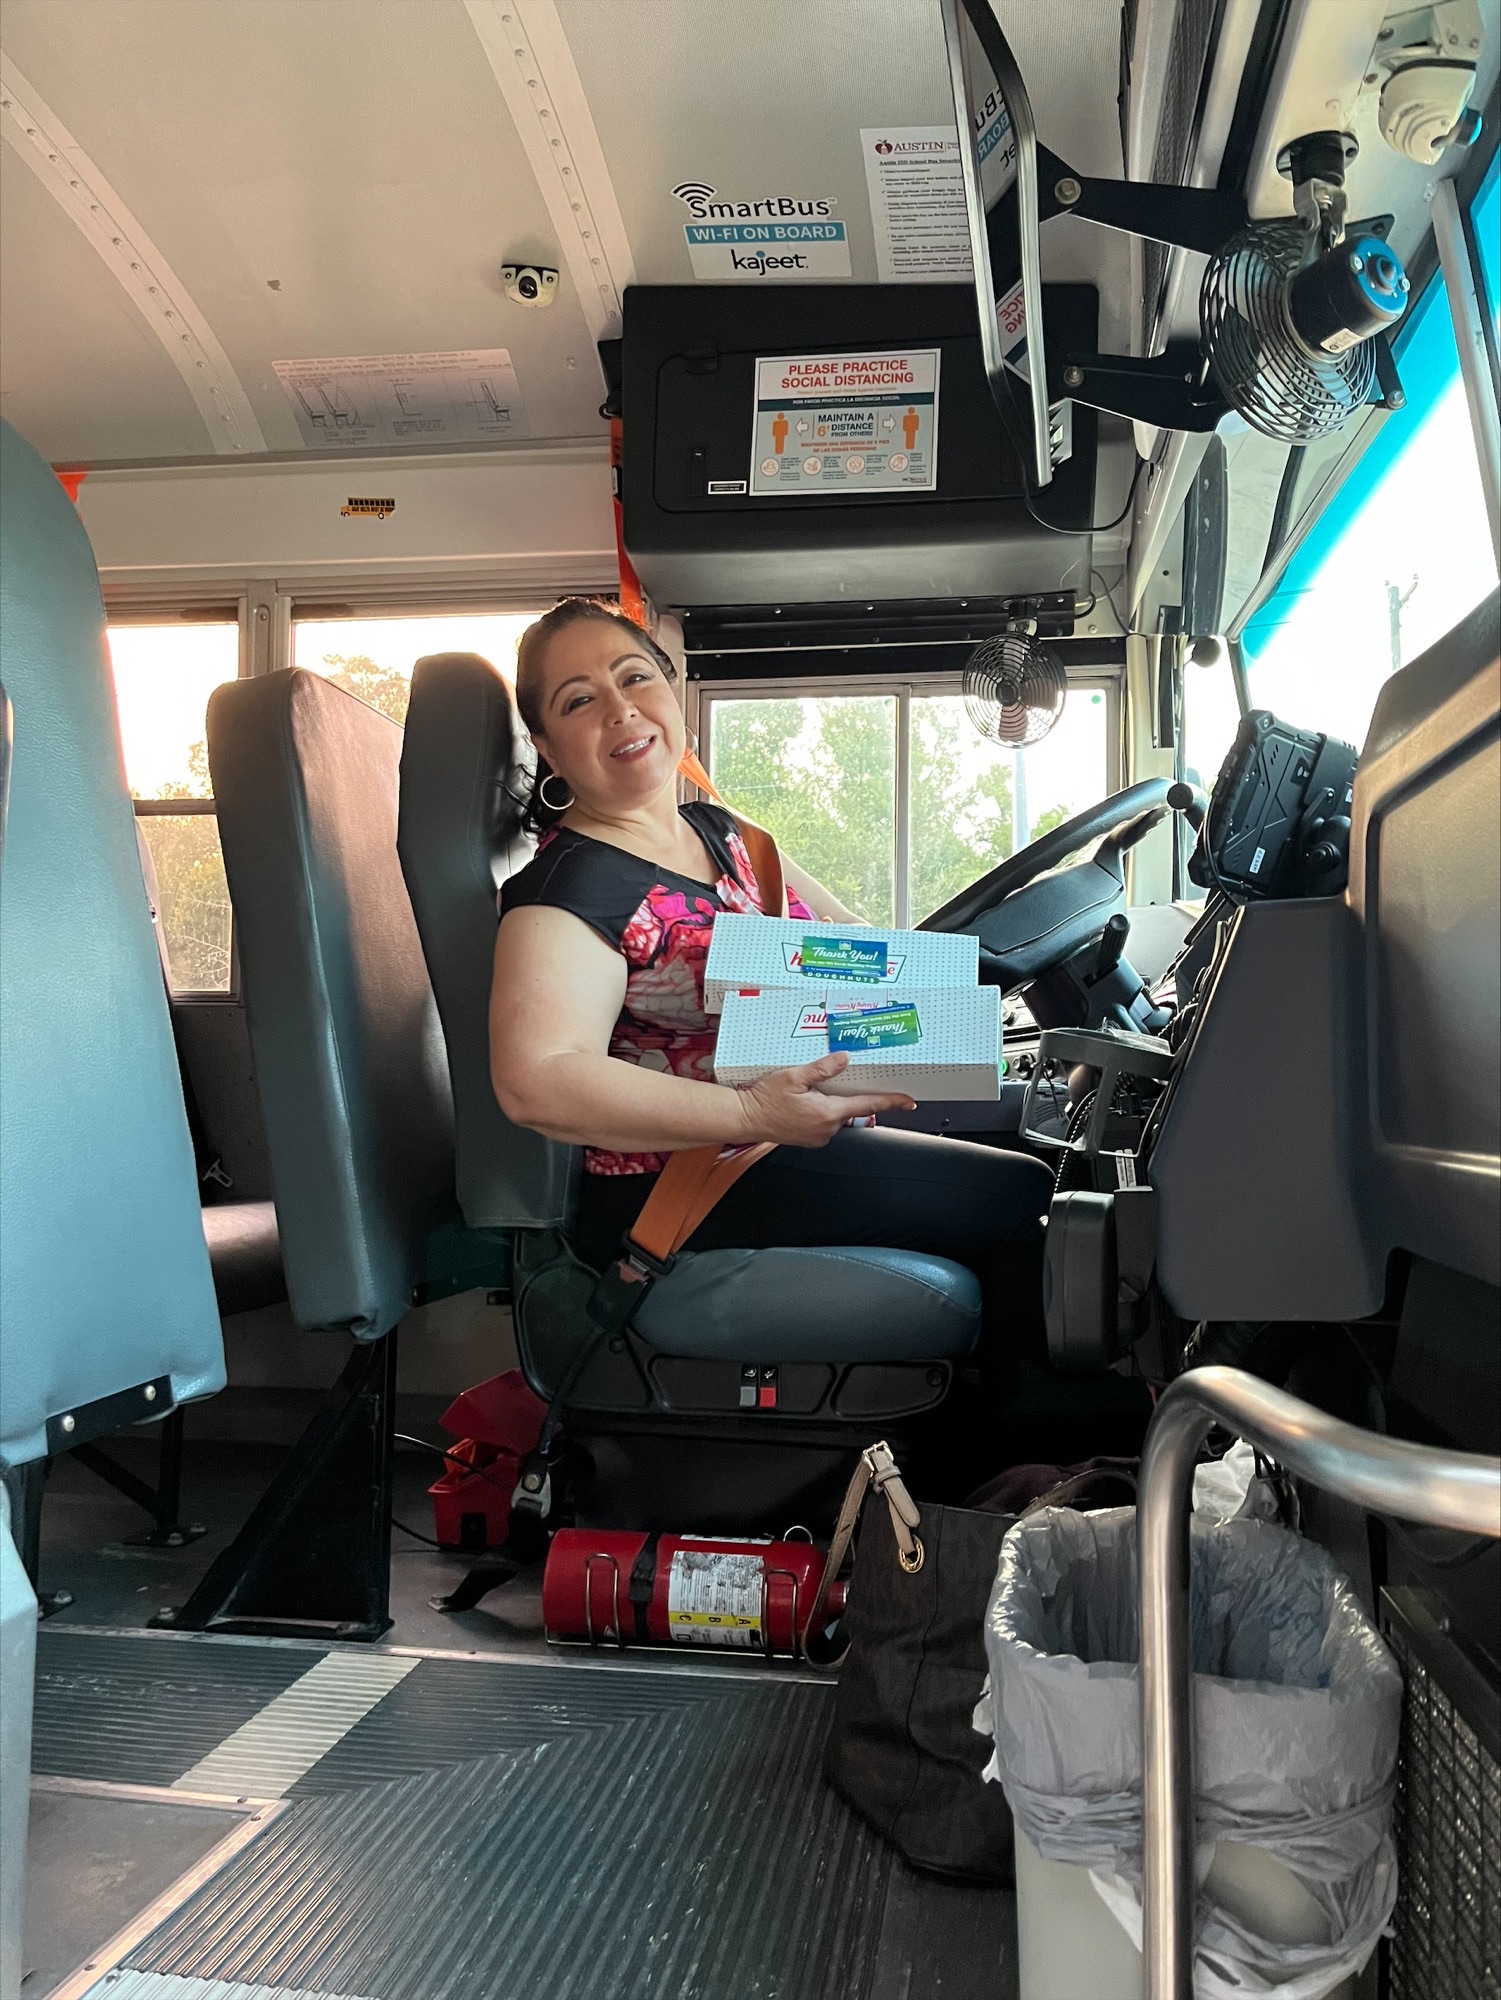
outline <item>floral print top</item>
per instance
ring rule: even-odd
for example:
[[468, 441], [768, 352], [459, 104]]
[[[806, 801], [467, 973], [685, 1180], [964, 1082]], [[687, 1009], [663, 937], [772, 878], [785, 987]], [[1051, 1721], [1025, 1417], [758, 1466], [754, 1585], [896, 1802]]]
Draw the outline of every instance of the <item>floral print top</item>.
[[[701, 1081], [712, 1081], [717, 1022], [704, 1010], [704, 973], [713, 923], [717, 913], [764, 914], [759, 887], [736, 824], [727, 810], [699, 800], [679, 808], [706, 847], [717, 872], [713, 887], [653, 864], [614, 846], [560, 826], [542, 837], [533, 860], [501, 887], [500, 912], [532, 905], [560, 907], [580, 918], [627, 960], [625, 1004], [612, 1032], [608, 1053], [621, 1060]], [[585, 1171], [605, 1175], [654, 1174], [665, 1165], [667, 1155], [585, 1149]], [[788, 913], [811, 920], [813, 913], [789, 887]]]

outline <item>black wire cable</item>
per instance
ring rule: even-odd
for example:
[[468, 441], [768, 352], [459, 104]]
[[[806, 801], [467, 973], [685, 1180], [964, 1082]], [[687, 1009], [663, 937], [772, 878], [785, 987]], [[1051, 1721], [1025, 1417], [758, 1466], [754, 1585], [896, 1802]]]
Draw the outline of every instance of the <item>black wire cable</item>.
[[[413, 1445], [433, 1453], [454, 1464], [467, 1474], [475, 1474], [486, 1479], [510, 1500], [513, 1492], [511, 1485], [494, 1476], [489, 1467], [473, 1464], [450, 1449], [434, 1445], [428, 1440], [397, 1431], [393, 1435], [396, 1441]], [[466, 1553], [417, 1531], [391, 1514], [388, 1518], [392, 1526], [429, 1547], [445, 1553]]]
[[412, 1528], [393, 1515], [388, 1516], [392, 1527], [397, 1529], [429, 1547], [447, 1553], [461, 1553], [456, 1549], [452, 1549], [438, 1541]]
[[1108, 522], [1080, 527], [1061, 526], [1047, 519], [1039, 513], [1032, 503], [1032, 492], [1024, 469], [1022, 472], [1023, 496], [1028, 513], [1043, 528], [1061, 534], [1094, 536], [1108, 532], [1121, 524], [1133, 507], [1141, 474], [1147, 462], [1139, 457], [1128, 488], [1126, 500], [1118, 514]]
[[489, 1467], [475, 1464], [459, 1456], [457, 1452], [434, 1445], [427, 1440], [403, 1433], [394, 1432], [395, 1439], [434, 1453], [457, 1466], [467, 1474], [474, 1474], [487, 1479], [510, 1498], [514, 1488], [495, 1477]]
[[1098, 583], [1123, 633], [1128, 631], [1128, 621], [1121, 612], [1114, 595], [1097, 568], [1092, 568], [1090, 572], [1091, 580]]
[[[1108, 532], [1122, 523], [1134, 504], [1138, 482], [1147, 461], [1138, 457], [1125, 502], [1118, 515], [1108, 522], [1084, 527], [1060, 525], [1039, 513], [1033, 503], [1033, 495], [1025, 464], [1019, 453], [1018, 464], [1022, 485], [1024, 504], [1029, 514], [1038, 525], [1051, 532], [1070, 535], [1087, 534], [1092, 536]], [[1025, 434], [1031, 432], [1031, 415], [1030, 406], [1023, 414], [1015, 384], [1007, 371], [1006, 388], [1020, 428]]]

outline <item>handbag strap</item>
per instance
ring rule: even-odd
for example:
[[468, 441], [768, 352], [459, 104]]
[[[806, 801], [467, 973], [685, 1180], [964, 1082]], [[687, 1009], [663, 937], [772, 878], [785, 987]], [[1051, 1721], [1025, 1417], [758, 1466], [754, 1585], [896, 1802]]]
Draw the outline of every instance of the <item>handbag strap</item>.
[[1126, 1485], [1135, 1493], [1137, 1486], [1135, 1473], [1126, 1464], [1111, 1465], [1088, 1467], [1062, 1480], [1047, 1492], [1037, 1497], [1028, 1504], [1017, 1518], [1025, 1519], [1040, 1509], [1065, 1505], [1104, 1481]]
[[[888, 1444], [881, 1440], [862, 1451], [839, 1511], [820, 1581], [802, 1635], [805, 1656], [808, 1636], [817, 1628], [830, 1589], [844, 1561], [870, 1487], [886, 1498], [901, 1567], [913, 1575], [923, 1566], [924, 1547], [915, 1532], [922, 1518], [905, 1485]], [[825, 1664], [832, 1668], [839, 1666], [848, 1650], [847, 1644], [837, 1658]]]

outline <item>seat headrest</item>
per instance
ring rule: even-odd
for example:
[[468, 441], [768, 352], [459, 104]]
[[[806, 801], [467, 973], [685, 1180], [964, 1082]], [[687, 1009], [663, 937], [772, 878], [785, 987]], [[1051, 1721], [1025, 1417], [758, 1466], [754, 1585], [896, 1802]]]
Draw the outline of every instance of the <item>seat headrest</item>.
[[291, 1306], [304, 1326], [346, 1328], [361, 1338], [377, 1338], [401, 1319], [422, 1276], [428, 1235], [452, 1204], [452, 1126], [442, 1042], [423, 956], [396, 855], [400, 726], [314, 673], [295, 670], [221, 686], [208, 704], [208, 747], [227, 875], [235, 913], [247, 1016], [270, 1152]]
[[569, 1219], [578, 1165], [577, 1152], [511, 1124], [496, 1102], [489, 1069], [488, 1017], [500, 883], [529, 859], [533, 848], [520, 829], [520, 809], [533, 759], [509, 687], [492, 663], [473, 653], [426, 656], [414, 668], [401, 763], [400, 858], [444, 1027], [454, 1103], [457, 1191], [465, 1219], [472, 1228], [556, 1227]]

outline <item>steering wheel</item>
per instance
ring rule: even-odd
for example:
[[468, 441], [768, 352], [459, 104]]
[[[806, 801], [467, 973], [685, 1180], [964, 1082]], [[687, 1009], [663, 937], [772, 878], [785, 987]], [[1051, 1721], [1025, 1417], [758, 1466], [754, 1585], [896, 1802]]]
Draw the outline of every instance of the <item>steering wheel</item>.
[[[921, 922], [918, 929], [975, 934], [981, 943], [981, 979], [1011, 992], [1030, 983], [1098, 937], [1125, 899], [1124, 853], [1162, 819], [1172, 780], [1158, 777], [1135, 784], [1063, 822], [1004, 861]], [[1092, 856], [1070, 868], [1063, 865], [1094, 842], [1100, 842]]]

